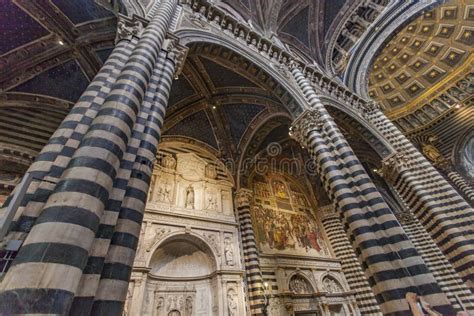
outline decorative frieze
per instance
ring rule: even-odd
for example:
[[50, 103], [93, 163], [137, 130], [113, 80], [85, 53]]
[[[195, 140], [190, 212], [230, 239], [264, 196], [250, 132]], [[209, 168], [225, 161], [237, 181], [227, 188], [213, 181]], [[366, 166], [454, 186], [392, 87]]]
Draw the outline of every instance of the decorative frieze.
[[228, 36], [244, 44], [266, 58], [285, 76], [287, 76], [292, 63], [298, 64], [301, 68], [306, 78], [310, 80], [321, 90], [323, 85], [327, 85], [329, 94], [334, 94], [337, 98], [348, 102], [350, 97], [352, 102], [363, 102], [362, 98], [356, 94], [324, 74], [316, 68], [285, 51], [283, 47], [260, 34], [254, 29], [250, 28], [248, 24], [239, 22], [219, 8], [208, 2], [203, 0], [185, 0], [181, 2], [189, 11], [185, 15], [190, 22], [201, 29], [217, 29]]

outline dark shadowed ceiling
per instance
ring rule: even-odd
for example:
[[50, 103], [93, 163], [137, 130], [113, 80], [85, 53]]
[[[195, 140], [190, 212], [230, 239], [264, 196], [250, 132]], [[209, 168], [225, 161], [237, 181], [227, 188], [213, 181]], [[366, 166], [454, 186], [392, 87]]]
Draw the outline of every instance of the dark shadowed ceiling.
[[0, 87], [0, 165], [14, 173], [28, 165], [39, 152], [102, 65], [113, 48], [116, 29], [116, 19], [113, 13], [91, 0], [39, 0], [35, 1], [25, 0], [0, 0]]

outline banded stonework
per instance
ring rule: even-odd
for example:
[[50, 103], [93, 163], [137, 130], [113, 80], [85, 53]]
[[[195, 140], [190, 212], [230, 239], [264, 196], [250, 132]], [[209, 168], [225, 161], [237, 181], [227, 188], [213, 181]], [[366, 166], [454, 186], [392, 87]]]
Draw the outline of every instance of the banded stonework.
[[91, 1], [11, 1], [4, 2], [0, 50], [0, 315], [24, 315], [275, 316], [300, 315], [454, 315], [474, 312], [472, 231], [474, 195], [472, 33], [474, 8], [464, 0], [409, 2], [397, 0], [338, 1], [156, 0]]

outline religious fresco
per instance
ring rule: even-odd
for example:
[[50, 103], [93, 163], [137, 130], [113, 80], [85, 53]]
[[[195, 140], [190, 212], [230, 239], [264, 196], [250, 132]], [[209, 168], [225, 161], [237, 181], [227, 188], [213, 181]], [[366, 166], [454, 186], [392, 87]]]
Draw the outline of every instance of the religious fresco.
[[282, 179], [270, 179], [268, 182], [254, 181], [255, 202], [251, 213], [255, 236], [260, 249], [263, 253], [293, 254], [298, 255], [321, 256], [329, 255], [328, 247], [323, 238], [322, 231], [312, 213], [312, 210], [306, 197], [299, 189]]

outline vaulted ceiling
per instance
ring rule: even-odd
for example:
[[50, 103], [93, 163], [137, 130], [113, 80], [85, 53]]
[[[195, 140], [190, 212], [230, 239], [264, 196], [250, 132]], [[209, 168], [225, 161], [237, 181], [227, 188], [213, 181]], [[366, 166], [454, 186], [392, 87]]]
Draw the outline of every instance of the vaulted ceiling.
[[438, 138], [436, 146], [447, 158], [451, 156], [457, 140], [474, 128], [474, 56], [473, 52], [474, 42], [474, 1], [450, 0], [425, 12], [399, 30], [387, 42], [374, 61], [369, 72], [369, 96], [380, 102], [389, 118], [415, 143], [420, 144], [426, 143], [428, 138]]
[[100, 68], [113, 48], [116, 28], [116, 19], [114, 14], [91, 0], [54, 0], [48, 1], [2, 0], [0, 14], [0, 169], [21, 174], [38, 153]]
[[191, 46], [183, 71], [179, 79], [174, 81], [171, 92], [164, 129], [164, 137], [186, 137], [202, 143], [219, 151], [223, 157], [236, 159], [247, 144], [249, 136], [268, 116], [277, 113], [288, 116], [287, 112], [281, 103], [280, 97], [271, 91], [276, 88], [276, 82], [261, 80], [263, 72], [241, 57], [221, 47], [202, 43]]

